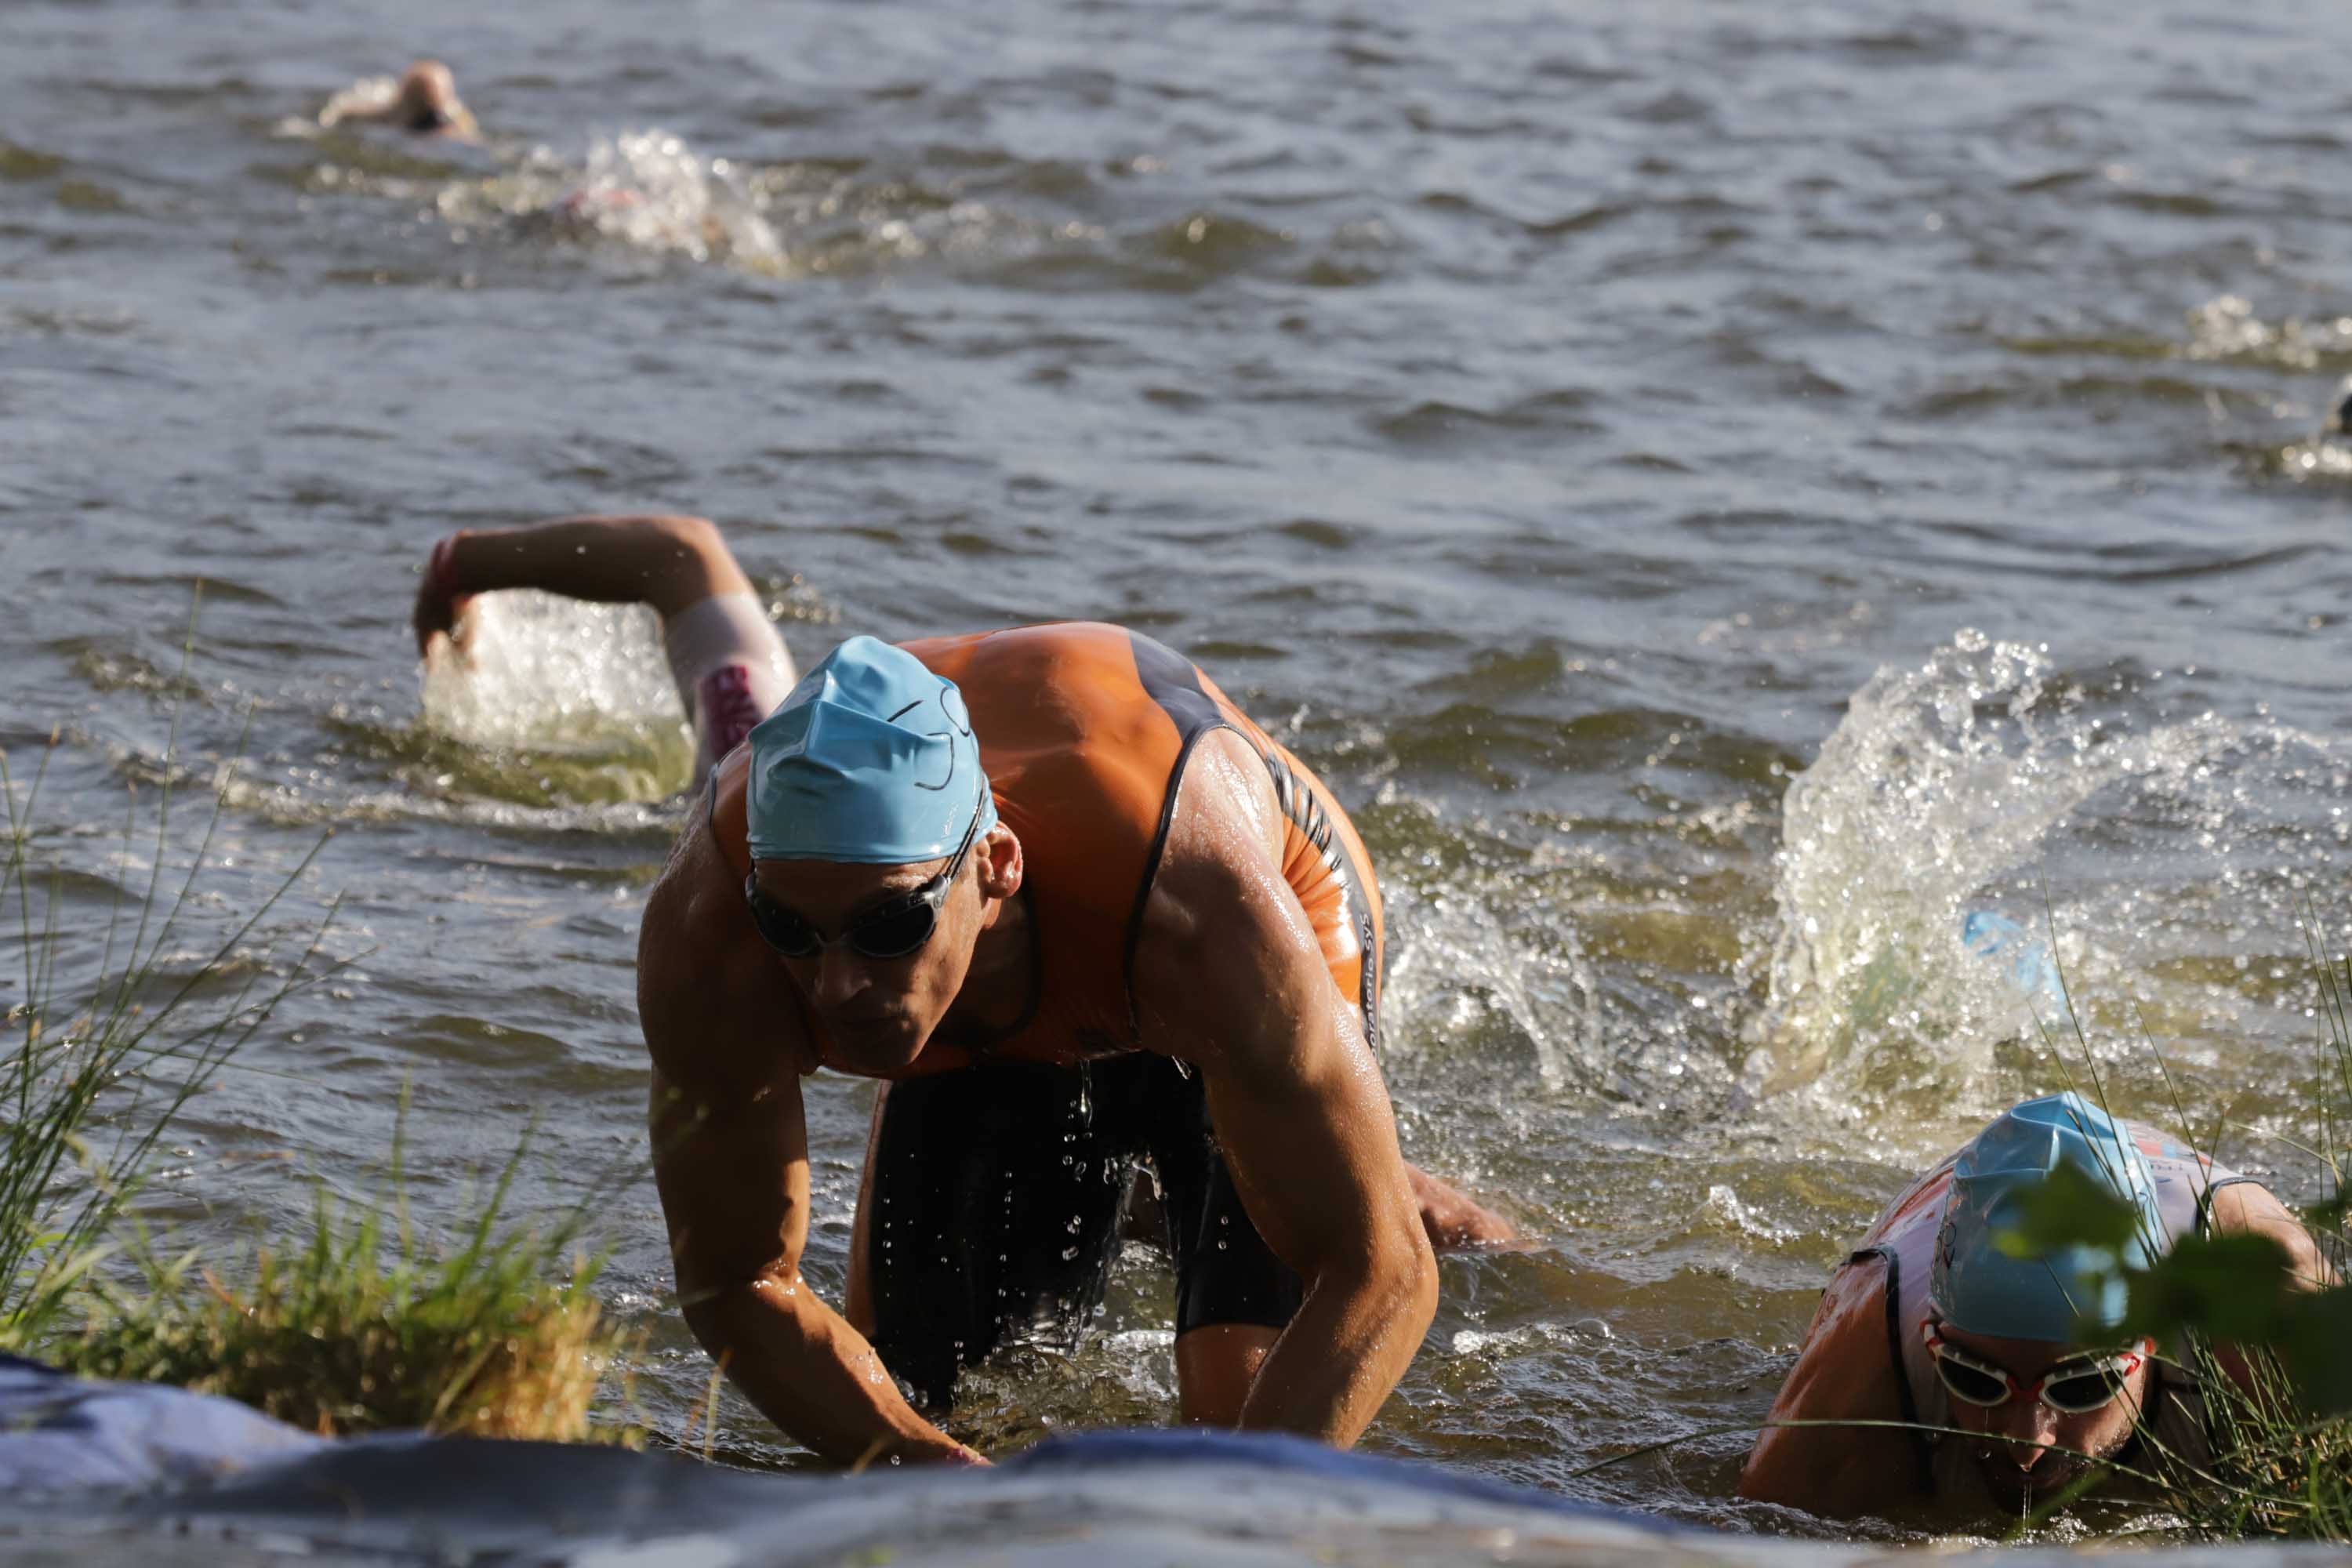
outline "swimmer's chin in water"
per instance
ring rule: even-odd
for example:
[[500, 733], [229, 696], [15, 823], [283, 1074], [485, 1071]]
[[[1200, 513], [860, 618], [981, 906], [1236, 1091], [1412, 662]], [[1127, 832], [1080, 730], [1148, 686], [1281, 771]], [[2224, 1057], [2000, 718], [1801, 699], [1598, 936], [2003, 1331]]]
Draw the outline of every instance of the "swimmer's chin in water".
[[319, 117], [321, 128], [352, 123], [387, 124], [416, 135], [470, 143], [479, 141], [478, 123], [458, 96], [449, 67], [435, 59], [420, 59], [413, 63], [396, 82], [383, 78], [357, 84], [331, 99]]

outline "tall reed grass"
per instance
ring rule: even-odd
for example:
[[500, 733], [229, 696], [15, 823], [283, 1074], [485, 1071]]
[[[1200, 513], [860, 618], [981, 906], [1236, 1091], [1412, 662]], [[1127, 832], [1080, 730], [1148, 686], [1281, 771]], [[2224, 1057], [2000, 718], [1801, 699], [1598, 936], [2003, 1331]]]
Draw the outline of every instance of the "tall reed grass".
[[[2293, 1145], [2316, 1163], [2323, 1195], [2298, 1216], [2315, 1253], [2317, 1279], [2296, 1277], [2284, 1247], [2265, 1234], [2214, 1233], [2180, 1238], [2146, 1269], [2126, 1275], [2129, 1296], [2122, 1334], [2152, 1336], [2200, 1391], [2208, 1454], [2174, 1453], [2145, 1429], [2137, 1470], [2172, 1528], [2193, 1540], [2227, 1541], [2264, 1538], [2352, 1543], [2352, 1239], [2346, 1231], [2352, 1130], [2352, 956], [2327, 957], [2315, 909], [2306, 906], [2302, 915], [2320, 1006], [2309, 1097], [2310, 1141]], [[2036, 1250], [2073, 1245], [2114, 1247], [2127, 1240], [2137, 1217], [2114, 1194], [2086, 1179], [2079, 1185], [2053, 1181], [2030, 1210], [2021, 1244]], [[2197, 1141], [2179, 1087], [2143, 1020], [2140, 1034], [2164, 1072], [2183, 1140]], [[2105, 1109], [2105, 1087], [2070, 1003], [2068, 1019], [2089, 1079], [2087, 1089]], [[2200, 1152], [2220, 1164], [2221, 1121], [2200, 1142]]]
[[[64, 867], [36, 865], [36, 813], [57, 744], [54, 734], [22, 792], [8, 758], [0, 752], [0, 798], [6, 809], [5, 855], [0, 855], [0, 900], [16, 911], [21, 973], [2, 983], [16, 990], [0, 1039], [0, 1346], [37, 1348], [100, 1261], [117, 1249], [116, 1230], [147, 1174], [156, 1143], [192, 1097], [202, 1091], [289, 996], [327, 976], [320, 945], [334, 919], [331, 906], [297, 955], [274, 978], [271, 944], [247, 954], [244, 946], [314, 861], [324, 838], [253, 912], [183, 973], [170, 959], [221, 821], [225, 795], [216, 790], [212, 816], [176, 889], [166, 886], [176, 763], [167, 749], [144, 892], [135, 895], [113, 880], [99, 930], [78, 929]], [[121, 862], [130, 867], [137, 838], [135, 791], [127, 815]], [[77, 967], [65, 955], [95, 937], [96, 962]], [[243, 976], [223, 999], [231, 974]]]
[[406, 1211], [400, 1135], [396, 1133], [387, 1184], [389, 1202], [341, 1206], [319, 1184], [309, 1237], [282, 1251], [264, 1240], [222, 1275], [194, 1252], [165, 1258], [141, 1235], [129, 1250], [138, 1268], [127, 1287], [93, 1278], [83, 1292], [90, 1319], [79, 1332], [52, 1339], [52, 1358], [87, 1375], [166, 1383], [237, 1399], [282, 1420], [328, 1436], [409, 1427], [486, 1436], [578, 1440], [590, 1436], [592, 1401], [624, 1347], [592, 1289], [602, 1260], [574, 1252], [584, 1205], [550, 1228], [503, 1223], [508, 1196], [530, 1145], [524, 1138], [459, 1237], [442, 1244], [420, 1237]]

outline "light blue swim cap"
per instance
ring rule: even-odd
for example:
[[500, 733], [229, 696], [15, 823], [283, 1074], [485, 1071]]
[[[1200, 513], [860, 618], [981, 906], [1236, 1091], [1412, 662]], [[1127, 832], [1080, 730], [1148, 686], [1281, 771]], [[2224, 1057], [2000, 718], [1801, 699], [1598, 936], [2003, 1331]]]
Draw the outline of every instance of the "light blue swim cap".
[[2021, 1226], [2026, 1196], [2062, 1163], [2073, 1165], [2137, 1208], [2139, 1221], [2133, 1241], [2121, 1251], [2120, 1262], [2133, 1269], [2147, 1268], [2165, 1236], [2147, 1158], [2103, 1110], [2069, 1091], [2024, 1101], [1991, 1122], [1957, 1158], [1930, 1273], [1927, 1300], [1944, 1321], [1967, 1331], [1999, 1337], [2068, 1342], [2080, 1318], [2111, 1328], [2123, 1320], [2127, 1288], [2118, 1276], [2099, 1277], [2116, 1259], [2100, 1249], [2078, 1246], [2041, 1257], [2013, 1258], [2000, 1250], [1999, 1237]]
[[751, 730], [747, 805], [749, 847], [753, 859], [806, 859], [901, 865], [940, 858], [954, 853], [978, 815], [977, 837], [998, 819], [967, 710], [958, 688], [902, 649], [862, 635], [845, 641], [811, 669], [772, 714]]

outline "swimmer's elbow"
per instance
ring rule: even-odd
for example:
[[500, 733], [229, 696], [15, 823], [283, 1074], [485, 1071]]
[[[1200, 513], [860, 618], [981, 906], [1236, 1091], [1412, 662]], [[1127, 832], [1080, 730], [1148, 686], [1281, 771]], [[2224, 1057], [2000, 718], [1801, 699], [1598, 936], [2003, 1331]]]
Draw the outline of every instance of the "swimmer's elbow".
[[803, 1308], [814, 1300], [796, 1268], [780, 1265], [770, 1269], [718, 1279], [683, 1278], [678, 1288], [681, 1314], [698, 1341], [715, 1354], [745, 1338], [748, 1322], [771, 1322], [778, 1316], [797, 1320]]
[[670, 545], [707, 561], [728, 556], [727, 547], [717, 525], [706, 518], [687, 514], [658, 514], [639, 519], [640, 526]]
[[1417, 1221], [1309, 1271], [1316, 1286], [1353, 1296], [1373, 1307], [1379, 1316], [1418, 1338], [1433, 1320], [1439, 1298], [1439, 1278], [1434, 1255]]

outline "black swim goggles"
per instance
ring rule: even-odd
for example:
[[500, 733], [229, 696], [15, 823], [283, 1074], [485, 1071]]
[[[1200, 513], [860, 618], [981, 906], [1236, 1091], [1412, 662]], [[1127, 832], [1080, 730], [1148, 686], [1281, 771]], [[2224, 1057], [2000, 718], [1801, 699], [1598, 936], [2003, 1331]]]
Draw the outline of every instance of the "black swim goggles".
[[753, 922], [770, 946], [785, 958], [803, 961], [817, 958], [827, 949], [844, 943], [860, 957], [879, 961], [907, 957], [925, 945], [937, 927], [939, 913], [975, 839], [982, 811], [977, 808], [949, 866], [924, 883], [881, 904], [856, 921], [838, 937], [827, 939], [807, 919], [769, 897], [756, 883], [756, 865], [745, 879], [745, 895]]

